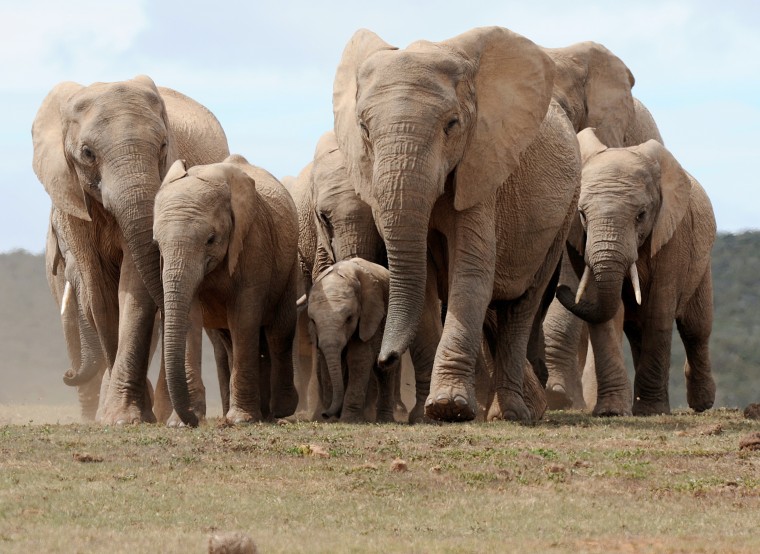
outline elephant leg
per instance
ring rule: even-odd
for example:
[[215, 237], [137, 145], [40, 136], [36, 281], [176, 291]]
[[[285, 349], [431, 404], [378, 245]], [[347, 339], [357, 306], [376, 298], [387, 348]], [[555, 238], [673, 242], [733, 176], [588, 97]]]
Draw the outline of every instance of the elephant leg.
[[635, 369], [633, 415], [653, 415], [670, 413], [668, 388], [673, 325], [674, 319], [673, 310], [667, 315], [668, 307], [664, 301], [660, 303], [658, 298], [650, 292], [649, 307], [653, 304], [659, 309], [657, 316], [644, 313], [642, 321], [646, 322], [642, 329], [642, 339], [640, 359]]
[[296, 298], [296, 275], [294, 271], [284, 296], [285, 300], [280, 306], [275, 316], [273, 324], [268, 328], [266, 333], [272, 368], [272, 399], [271, 406], [274, 417], [279, 418], [287, 417], [295, 413], [299, 402], [299, 394], [294, 383], [293, 348], [296, 327], [297, 313], [295, 303], [291, 299]]
[[686, 362], [684, 368], [686, 380], [688, 405], [698, 413], [713, 407], [716, 389], [714, 380], [712, 376], [709, 349], [709, 341], [712, 325], [712, 284], [710, 267], [688, 304], [684, 315], [676, 321], [678, 330], [686, 351]]
[[442, 330], [435, 270], [432, 262], [428, 259], [427, 270], [426, 297], [421, 320], [415, 338], [411, 343], [409, 352], [413, 363], [415, 379], [415, 404], [408, 416], [409, 423], [413, 424], [423, 422], [425, 418], [425, 402], [430, 393], [431, 377], [437, 349], [441, 338]]
[[230, 379], [230, 408], [226, 415], [227, 421], [232, 424], [238, 424], [249, 423], [262, 420], [260, 380], [260, 367], [261, 363], [260, 346], [260, 308], [257, 301], [247, 298], [238, 300], [235, 311], [231, 316], [232, 365]]
[[99, 404], [101, 384], [105, 368], [99, 371], [97, 375], [85, 383], [78, 386], [77, 390], [82, 420], [88, 422], [95, 421]]
[[631, 388], [624, 362], [622, 351], [622, 319], [624, 311], [622, 302], [620, 302], [616, 316], [603, 324], [589, 325], [589, 333], [593, 354], [587, 355], [586, 365], [595, 368], [596, 380], [596, 401], [592, 413], [596, 416], [622, 416], [631, 414]]
[[308, 315], [306, 310], [302, 310], [297, 316], [296, 331], [294, 342], [294, 362], [295, 384], [299, 399], [299, 403], [296, 411], [309, 413], [314, 408], [314, 404], [311, 402], [310, 389], [313, 376], [312, 351], [312, 345], [309, 337], [308, 322]]
[[642, 328], [639, 322], [634, 320], [628, 320], [624, 322], [624, 331], [630, 345], [634, 368], [638, 366], [641, 357], [642, 335]]
[[[191, 305], [189, 315], [189, 323], [186, 340], [185, 373], [187, 377], [188, 389], [190, 400], [190, 408], [200, 421], [206, 417], [206, 395], [201, 373], [202, 347], [203, 319], [201, 303], [196, 298]], [[167, 426], [172, 427], [183, 426], [182, 421], [173, 409], [167, 421]]]
[[[169, 394], [166, 373], [165, 359], [162, 348], [159, 373], [156, 383], [154, 394], [153, 410], [158, 423], [166, 423], [172, 415], [173, 410]], [[163, 336], [163, 332], [160, 327], [163, 325], [163, 320], [158, 317], [155, 323], [153, 339], [154, 341]]]
[[[348, 376], [340, 418], [340, 422], [358, 422], [365, 421], [364, 410], [368, 395], [370, 379], [377, 356], [370, 343], [351, 338], [347, 346], [345, 363], [348, 367]], [[394, 400], [392, 372], [395, 367], [386, 372], [381, 370], [375, 373], [381, 379], [379, 374], [383, 372], [383, 385], [377, 387], [376, 399], [377, 421], [381, 421], [381, 404], [385, 421], [393, 421], [393, 406]]]
[[260, 336], [259, 378], [260, 406], [262, 421], [273, 421], [272, 401], [273, 395], [272, 386], [273, 382], [272, 375], [272, 361], [265, 332], [263, 330]]
[[128, 252], [123, 256], [119, 286], [119, 310], [118, 345], [105, 404], [103, 422], [107, 424], [123, 424], [156, 421], [150, 405], [146, 403], [146, 382], [152, 332], [156, 311], [156, 307], [135, 266]]
[[588, 332], [587, 327], [583, 328], [587, 331], [581, 334], [585, 337], [584, 342], [579, 345], [579, 349], [581, 349], [586, 353], [582, 356], [578, 356], [580, 366], [582, 360], [582, 377], [581, 375], [583, 401], [587, 409], [593, 411], [596, 405], [598, 385], [597, 380], [596, 365], [592, 346]]
[[207, 329], [206, 332], [213, 347], [222, 404], [222, 410], [224, 415], [229, 411], [230, 399], [230, 369], [229, 362], [231, 358], [231, 345], [229, 333], [227, 331], [216, 329]]
[[485, 204], [454, 214], [455, 228], [447, 239], [448, 245], [450, 286], [447, 298], [447, 311], [440, 341], [436, 352], [431, 379], [430, 392], [425, 404], [425, 414], [432, 419], [447, 421], [461, 421], [475, 419], [477, 412], [477, 401], [474, 384], [475, 363], [481, 343], [483, 321], [490, 301], [492, 297], [495, 271], [495, 225], [493, 207], [487, 208]]

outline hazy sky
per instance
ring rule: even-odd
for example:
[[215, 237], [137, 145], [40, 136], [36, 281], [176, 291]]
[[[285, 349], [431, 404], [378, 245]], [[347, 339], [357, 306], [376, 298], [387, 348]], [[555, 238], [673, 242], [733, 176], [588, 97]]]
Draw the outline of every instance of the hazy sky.
[[736, 231], [760, 227], [760, 182], [755, 168], [760, 161], [760, 3], [753, 1], [637, 0], [633, 2], [601, 1], [394, 1], [367, 3], [352, 1], [304, 1], [256, 2], [140, 1], [30, 0], [19, 2], [0, 0], [0, 194], [0, 252], [22, 247], [37, 253], [43, 250], [50, 201], [32, 170], [31, 124], [42, 99], [57, 82], [68, 79], [81, 83], [122, 80], [144, 73], [160, 85], [174, 88], [196, 99], [213, 111], [226, 131], [231, 149], [279, 177], [296, 174], [311, 159], [318, 137], [332, 126], [331, 96], [334, 71], [346, 42], [357, 28], [368, 27], [389, 43], [402, 47], [418, 39], [443, 40], [476, 26], [502, 25], [544, 46], [558, 47], [585, 40], [599, 41], [624, 60], [636, 77], [634, 94], [646, 104], [658, 123], [667, 146], [686, 169], [701, 182], [712, 199], [720, 231]]

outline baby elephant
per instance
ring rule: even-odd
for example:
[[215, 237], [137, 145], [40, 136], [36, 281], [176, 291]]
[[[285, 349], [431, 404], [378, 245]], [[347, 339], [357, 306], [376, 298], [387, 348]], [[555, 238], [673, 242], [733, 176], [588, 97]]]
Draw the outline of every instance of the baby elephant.
[[190, 410], [185, 369], [186, 338], [191, 304], [199, 301], [202, 307], [204, 328], [217, 330], [228, 352], [231, 369], [229, 377], [229, 408], [225, 418], [232, 424], [257, 421], [270, 416], [283, 417], [293, 414], [297, 404], [297, 395], [293, 383], [292, 345], [296, 318], [297, 250], [298, 229], [295, 207], [285, 188], [266, 171], [251, 165], [241, 156], [232, 155], [221, 163], [186, 168], [181, 160], [172, 164], [156, 197], [154, 220], [154, 236], [160, 250], [164, 293], [164, 347], [168, 388], [175, 411], [185, 424], [197, 426], [197, 416]]
[[[712, 323], [713, 305], [710, 261], [716, 226], [710, 201], [700, 184], [683, 169], [670, 152], [655, 139], [629, 148], [608, 148], [598, 140], [591, 128], [578, 134], [583, 164], [579, 210], [580, 224], [567, 240], [586, 260], [574, 260], [577, 272], [585, 267], [576, 295], [564, 286], [558, 288], [557, 298], [574, 314], [588, 321], [596, 365], [597, 393], [596, 415], [643, 415], [669, 413], [668, 384], [672, 330], [675, 321], [686, 351], [685, 369], [688, 405], [698, 412], [712, 407], [715, 393], [708, 346]], [[621, 315], [624, 310], [624, 331], [630, 343], [635, 367], [635, 377], [632, 410], [630, 387], [623, 362], [620, 336], [615, 332], [614, 318]]]
[[[382, 341], [389, 289], [389, 271], [385, 268], [358, 257], [338, 262], [321, 273], [316, 280], [309, 295], [308, 310], [311, 332], [320, 354], [321, 403], [328, 409], [322, 414], [325, 419], [337, 416], [344, 422], [364, 421], [365, 407], [371, 388], [370, 379], [373, 373], [377, 381], [377, 410], [375, 420], [379, 422], [393, 422], [396, 389], [394, 383], [400, 368], [398, 364], [388, 369], [380, 369], [376, 362]], [[429, 389], [430, 368], [415, 368], [418, 404], [410, 415], [411, 423], [421, 419], [424, 399]], [[435, 326], [427, 330], [424, 317], [415, 341], [437, 340]], [[330, 377], [323, 375], [325, 366]]]

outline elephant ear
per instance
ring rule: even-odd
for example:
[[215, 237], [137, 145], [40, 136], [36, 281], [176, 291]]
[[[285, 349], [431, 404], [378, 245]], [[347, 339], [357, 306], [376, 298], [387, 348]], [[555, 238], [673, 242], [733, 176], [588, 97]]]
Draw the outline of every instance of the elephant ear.
[[55, 206], [62, 211], [83, 220], [91, 221], [89, 200], [80, 183], [75, 168], [66, 157], [64, 145], [66, 123], [62, 115], [64, 106], [73, 95], [85, 87], [73, 82], [61, 82], [53, 88], [43, 101], [35, 117], [32, 127], [33, 149], [33, 169]]
[[230, 189], [230, 196], [232, 223], [227, 256], [229, 274], [233, 275], [240, 259], [246, 237], [254, 224], [256, 195], [255, 182], [253, 178], [243, 170], [244, 164], [248, 164], [243, 156], [235, 155], [227, 158], [224, 163], [229, 165], [226, 176]]
[[473, 132], [457, 169], [454, 206], [456, 210], [465, 210], [483, 201], [494, 193], [518, 167], [520, 156], [537, 136], [550, 103], [555, 71], [553, 61], [541, 48], [526, 38], [501, 27], [485, 27], [471, 30], [442, 43], [461, 52], [475, 64], [476, 70], [474, 81], [477, 109]]
[[334, 131], [331, 130], [324, 133], [319, 139], [315, 150], [314, 157], [315, 160], [323, 156], [339, 149], [337, 138]]
[[185, 160], [177, 159], [171, 166], [163, 179], [162, 187], [167, 184], [178, 180], [187, 176], [187, 171], [185, 163]]
[[587, 128], [576, 134], [580, 149], [582, 164], [585, 165], [591, 157], [603, 151], [607, 150], [607, 146], [600, 141], [595, 132], [595, 128]]
[[652, 139], [637, 147], [632, 147], [631, 150], [637, 151], [657, 164], [659, 171], [659, 180], [661, 195], [661, 206], [651, 234], [651, 256], [653, 257], [670, 239], [687, 212], [690, 204], [691, 182], [689, 176], [671, 153], [657, 141]]
[[51, 215], [48, 230], [45, 254], [46, 272], [51, 275], [57, 276], [59, 263], [63, 261], [63, 255], [60, 249], [59, 243], [56, 231], [52, 221], [53, 215], [51, 211]]
[[635, 82], [633, 75], [623, 61], [602, 45], [594, 42], [587, 42], [576, 46], [586, 49], [588, 69], [585, 84], [586, 104], [587, 108], [586, 127], [596, 127], [597, 137], [609, 147], [623, 147], [625, 134], [634, 116], [634, 104], [631, 89]]
[[356, 274], [361, 286], [360, 301], [361, 308], [359, 324], [359, 335], [361, 340], [367, 343], [378, 331], [379, 326], [386, 314], [388, 295], [388, 279], [383, 279], [372, 263], [359, 258], [349, 260], [357, 267]]
[[388, 44], [373, 32], [361, 28], [352, 37], [344, 50], [336, 72], [333, 94], [334, 127], [338, 144], [347, 161], [347, 169], [354, 180], [356, 191], [365, 201], [371, 197], [371, 163], [364, 146], [356, 111], [357, 77], [359, 67], [371, 55], [382, 50], [397, 50], [397, 48]]

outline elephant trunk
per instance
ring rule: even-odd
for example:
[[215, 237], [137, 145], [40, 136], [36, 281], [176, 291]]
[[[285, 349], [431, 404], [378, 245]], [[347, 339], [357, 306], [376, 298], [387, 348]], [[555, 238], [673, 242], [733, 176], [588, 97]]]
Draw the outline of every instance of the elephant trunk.
[[78, 331], [78, 338], [79, 350], [77, 358], [78, 366], [72, 368], [64, 374], [63, 381], [67, 386], [79, 386], [88, 382], [106, 367], [106, 363], [99, 337], [95, 329], [85, 315], [79, 303], [72, 298], [68, 302], [64, 303], [62, 317], [65, 319], [71, 317], [76, 318]]
[[613, 318], [617, 312], [621, 297], [623, 280], [630, 265], [622, 254], [620, 246], [612, 243], [598, 248], [590, 247], [587, 252], [588, 266], [586, 270], [586, 275], [590, 266], [596, 290], [596, 298], [591, 300], [574, 297], [566, 287], [561, 287], [557, 293], [557, 297], [564, 306], [575, 315], [590, 323], [601, 324]]
[[330, 407], [322, 414], [323, 418], [328, 419], [334, 416], [339, 418], [343, 405], [345, 390], [343, 376], [341, 353], [343, 349], [338, 346], [328, 346], [320, 347], [325, 358], [329, 373], [332, 390], [332, 395]]
[[172, 250], [171, 258], [164, 257], [163, 281], [164, 285], [164, 333], [163, 338], [167, 385], [173, 407], [179, 417], [185, 425], [198, 426], [198, 416], [190, 410], [190, 400], [185, 365], [187, 332], [188, 334], [190, 308], [193, 298], [203, 275], [202, 270], [203, 264], [199, 261], [194, 263], [184, 250]]
[[[160, 254], [153, 240], [153, 213], [155, 196], [161, 183], [157, 156], [140, 156], [127, 154], [120, 157], [116, 157], [103, 174], [103, 205], [114, 215], [123, 234], [133, 261], [141, 278], [157, 307], [163, 307], [163, 293], [160, 270]], [[132, 148], [139, 149], [139, 145]]]

